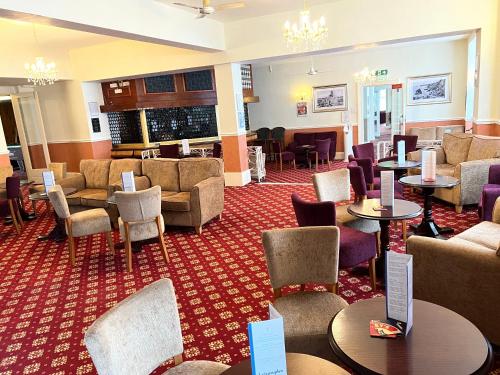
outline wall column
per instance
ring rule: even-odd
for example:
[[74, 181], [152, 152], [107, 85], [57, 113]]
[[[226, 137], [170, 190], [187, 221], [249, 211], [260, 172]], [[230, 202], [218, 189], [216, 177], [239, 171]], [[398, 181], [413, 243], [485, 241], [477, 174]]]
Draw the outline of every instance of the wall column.
[[241, 68], [240, 64], [232, 63], [215, 65], [215, 76], [217, 89], [218, 109], [219, 134], [222, 140], [222, 146], [224, 158], [225, 180], [227, 186], [242, 186], [247, 184], [251, 181], [251, 177], [248, 162], [244, 109], [241, 76]]
[[10, 164], [9, 152], [7, 148], [7, 145], [2, 125], [1, 118], [0, 121], [0, 167], [4, 166], [8, 166], [12, 164]]

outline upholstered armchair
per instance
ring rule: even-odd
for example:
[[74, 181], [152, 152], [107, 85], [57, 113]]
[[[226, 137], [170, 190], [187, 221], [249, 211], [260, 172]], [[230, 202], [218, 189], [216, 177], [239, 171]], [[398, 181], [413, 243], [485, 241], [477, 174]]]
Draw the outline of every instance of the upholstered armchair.
[[65, 221], [66, 230], [68, 237], [68, 241], [71, 265], [74, 266], [76, 262], [76, 253], [75, 238], [79, 237], [88, 236], [105, 232], [110, 250], [114, 253], [114, 248], [112, 236], [112, 230], [109, 216], [105, 210], [101, 208], [92, 209], [71, 214], [69, 208], [66, 198], [60, 185], [55, 185], [48, 193], [49, 199], [57, 215]]
[[479, 204], [478, 205], [478, 212], [479, 216], [482, 221], [492, 221], [493, 208], [496, 200], [500, 195], [500, 164], [496, 164], [489, 167], [488, 183], [483, 186], [483, 188]]
[[170, 144], [166, 145], [160, 145], [159, 148], [160, 153], [160, 157], [165, 158], [171, 158], [178, 159], [180, 155], [179, 150], [179, 145], [177, 144]]
[[416, 151], [418, 139], [418, 135], [394, 135], [393, 138], [393, 144], [391, 152], [393, 154], [397, 154], [397, 145], [399, 141], [404, 141], [405, 143], [405, 155], [411, 152], [412, 152]]
[[311, 164], [314, 160], [316, 166], [316, 170], [318, 170], [319, 161], [321, 161], [323, 166], [324, 161], [326, 160], [330, 169], [330, 162], [329, 153], [331, 141], [330, 139], [315, 139], [315, 149], [309, 152], [308, 156], [309, 158], [308, 163], [309, 161], [309, 167], [311, 170]]
[[98, 373], [104, 375], [121, 375], [125, 374], [148, 375], [168, 359], [173, 358], [176, 366], [167, 371], [164, 375], [219, 375], [230, 367], [221, 363], [200, 360], [183, 362], [182, 354], [184, 350], [181, 327], [174, 288], [171, 280], [164, 278], [149, 285], [120, 302], [92, 323], [85, 333], [84, 342]]
[[[312, 227], [280, 229], [263, 232], [263, 242], [270, 280], [274, 293], [274, 306], [283, 317], [285, 333], [285, 345], [288, 351], [309, 354], [332, 360], [332, 353], [328, 342], [327, 333], [328, 324], [334, 315], [348, 305], [346, 301], [337, 294], [339, 251], [339, 228], [331, 226], [326, 227]], [[315, 283], [327, 285], [327, 292], [315, 291], [304, 291], [307, 283]], [[290, 285], [302, 285], [301, 291], [283, 295], [281, 288]]]
[[23, 220], [20, 213], [18, 205], [18, 200], [20, 196], [20, 178], [17, 176], [9, 176], [11, 177], [6, 177], [5, 182], [6, 186], [5, 193], [5, 197], [0, 197], [0, 217], [10, 216], [11, 218], [17, 233], [20, 234], [23, 227]]
[[375, 153], [374, 144], [370, 142], [362, 144], [354, 145], [352, 147], [354, 157], [358, 159], [364, 159], [368, 158], [372, 160], [372, 163], [380, 162], [385, 161], [391, 160], [395, 160], [398, 158], [395, 156], [388, 157], [382, 158], [377, 160]]
[[283, 169], [283, 162], [289, 162], [293, 165], [294, 169], [296, 168], [295, 159], [295, 155], [293, 152], [289, 151], [282, 151], [282, 143], [279, 141], [273, 141], [272, 143], [272, 147], [273, 155], [275, 156], [276, 164], [276, 169], [278, 168], [278, 164], [279, 164], [279, 168], [281, 172]]

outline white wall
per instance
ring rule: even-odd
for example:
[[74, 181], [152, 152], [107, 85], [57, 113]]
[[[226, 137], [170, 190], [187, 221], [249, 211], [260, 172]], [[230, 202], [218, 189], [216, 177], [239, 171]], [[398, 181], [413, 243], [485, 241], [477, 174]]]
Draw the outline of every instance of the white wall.
[[[249, 104], [249, 112], [251, 128], [256, 129], [263, 126], [282, 126], [290, 128], [301, 128], [339, 125], [341, 121], [341, 112], [312, 113], [312, 86], [348, 83], [348, 104], [353, 120], [357, 111], [357, 87], [352, 75], [366, 67], [370, 69], [389, 69], [389, 80], [406, 83], [406, 77], [452, 72], [452, 103], [407, 107], [407, 122], [463, 118], [465, 114], [465, 101], [467, 70], [467, 39], [439, 42], [420, 42], [416, 44], [374, 48], [339, 54], [322, 55], [314, 57], [314, 65], [320, 73], [314, 76], [306, 75], [311, 61], [307, 58], [272, 64], [272, 73], [267, 65], [253, 66], [254, 93], [260, 97], [260, 103]], [[304, 92], [309, 105], [309, 113], [307, 117], [296, 117], [296, 104]]]
[[90, 110], [89, 106], [89, 102], [96, 102], [99, 106], [104, 104], [104, 100], [101, 85], [99, 82], [82, 82], [81, 86], [83, 91], [84, 106], [86, 113], [87, 121], [92, 141], [108, 140], [111, 139], [110, 131], [109, 127], [108, 116], [104, 113], [99, 113], [99, 117], [101, 132], [97, 133], [94, 133], [92, 127]]

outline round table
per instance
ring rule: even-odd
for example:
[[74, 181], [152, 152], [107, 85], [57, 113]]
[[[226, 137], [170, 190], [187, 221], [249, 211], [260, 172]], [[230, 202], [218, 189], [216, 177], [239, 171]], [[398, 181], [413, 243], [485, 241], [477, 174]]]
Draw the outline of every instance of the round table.
[[[289, 375], [348, 375], [349, 373], [340, 367], [326, 360], [309, 355], [296, 353], [286, 353], [287, 373]], [[223, 372], [222, 375], [252, 375], [251, 363], [250, 359], [246, 359], [238, 364]]]
[[432, 214], [432, 196], [436, 188], [452, 188], [460, 183], [459, 179], [449, 176], [436, 175], [436, 181], [423, 181], [421, 175], [403, 176], [399, 181], [401, 184], [412, 187], [421, 188], [424, 196], [424, 216], [420, 224], [412, 226], [414, 233], [418, 235], [437, 238], [442, 234], [453, 233], [453, 229], [446, 227], [440, 228], [434, 221]]
[[470, 322], [459, 314], [441, 306], [419, 300], [413, 300], [414, 316], [413, 327], [407, 336], [401, 336], [394, 339], [386, 339], [369, 337], [369, 320], [386, 320], [385, 298], [375, 298], [357, 302], [341, 310], [332, 320], [328, 329], [328, 338], [333, 351], [343, 362], [357, 373], [362, 374], [438, 374], [442, 375], [453, 374], [486, 374], [493, 363], [492, 348], [480, 331]]
[[[53, 240], [57, 242], [65, 241], [67, 237], [65, 225], [65, 221], [58, 217], [57, 213], [54, 212], [55, 220], [56, 224], [52, 230], [46, 235], [39, 236], [37, 239], [41, 241], [48, 240]], [[49, 198], [47, 194], [43, 192], [37, 192], [29, 195], [29, 200], [33, 202], [40, 201], [49, 201]], [[74, 193], [78, 189], [72, 188], [63, 188], [63, 192], [65, 196], [69, 195]]]
[[394, 199], [394, 207], [384, 207], [384, 210], [375, 210], [374, 208], [380, 207], [380, 199], [364, 199], [348, 206], [347, 211], [352, 215], [363, 219], [374, 220], [378, 220], [381, 228], [380, 237], [380, 243], [381, 253], [376, 262], [376, 273], [383, 279], [385, 275], [385, 252], [390, 250], [389, 243], [389, 239], [390, 235], [389, 230], [391, 220], [404, 220], [413, 218], [419, 216], [423, 210], [417, 203], [399, 199]]
[[396, 178], [398, 179], [403, 176], [408, 169], [419, 167], [422, 163], [418, 161], [413, 161], [405, 160], [405, 162], [401, 164], [398, 163], [397, 160], [387, 160], [389, 161], [384, 161], [377, 164], [376, 167], [381, 170], [393, 170]]

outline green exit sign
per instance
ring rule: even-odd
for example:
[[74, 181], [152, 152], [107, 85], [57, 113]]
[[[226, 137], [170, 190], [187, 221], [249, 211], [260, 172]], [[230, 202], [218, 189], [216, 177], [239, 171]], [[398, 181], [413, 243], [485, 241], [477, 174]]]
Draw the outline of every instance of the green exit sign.
[[375, 74], [377, 77], [382, 76], [387, 76], [388, 72], [388, 70], [386, 69], [380, 69], [382, 70], [377, 70], [376, 69]]

